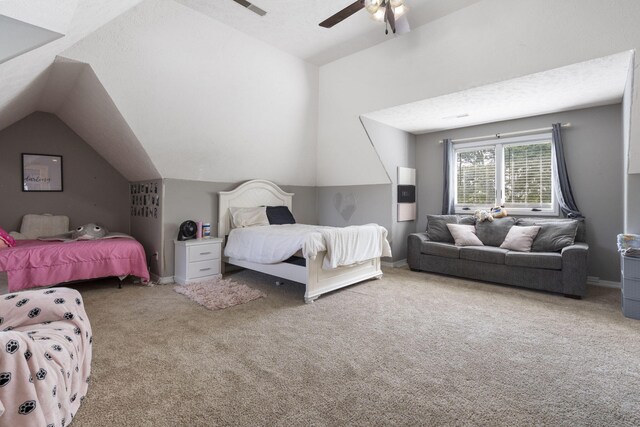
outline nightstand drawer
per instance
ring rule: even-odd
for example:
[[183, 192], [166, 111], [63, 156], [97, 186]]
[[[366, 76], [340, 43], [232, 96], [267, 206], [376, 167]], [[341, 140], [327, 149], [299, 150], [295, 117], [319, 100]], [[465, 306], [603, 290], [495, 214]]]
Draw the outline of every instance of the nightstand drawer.
[[195, 245], [188, 248], [188, 255], [190, 263], [208, 260], [221, 259], [221, 245], [216, 243], [210, 243], [212, 244], [200, 245]]
[[220, 274], [220, 264], [219, 260], [208, 260], [206, 261], [192, 262], [188, 264], [187, 271], [187, 280], [192, 279], [204, 277], [213, 275]]

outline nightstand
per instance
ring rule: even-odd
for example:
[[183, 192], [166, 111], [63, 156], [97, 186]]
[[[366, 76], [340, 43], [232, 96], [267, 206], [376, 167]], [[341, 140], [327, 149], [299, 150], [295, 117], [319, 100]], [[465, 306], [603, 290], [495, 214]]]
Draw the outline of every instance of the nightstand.
[[183, 285], [192, 281], [209, 279], [221, 277], [221, 272], [222, 238], [210, 238], [206, 239], [180, 241], [175, 240], [175, 282]]

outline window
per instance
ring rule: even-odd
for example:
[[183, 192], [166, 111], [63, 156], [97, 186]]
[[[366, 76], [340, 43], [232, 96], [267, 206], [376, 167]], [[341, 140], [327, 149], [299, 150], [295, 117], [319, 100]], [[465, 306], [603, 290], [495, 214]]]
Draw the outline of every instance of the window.
[[479, 209], [488, 209], [497, 205], [505, 206], [513, 214], [554, 215], [558, 213], [553, 190], [553, 168], [551, 135], [547, 134], [453, 145], [455, 166], [451, 169], [454, 175], [455, 189], [455, 213], [469, 213]]

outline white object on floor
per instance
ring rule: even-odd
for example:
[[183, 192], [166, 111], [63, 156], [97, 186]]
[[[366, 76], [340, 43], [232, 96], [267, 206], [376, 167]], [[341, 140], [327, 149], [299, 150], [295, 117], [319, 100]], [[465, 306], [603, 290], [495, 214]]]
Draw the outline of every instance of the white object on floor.
[[180, 241], [174, 241], [175, 245], [175, 282], [183, 285], [190, 282], [207, 278], [217, 278], [221, 277], [221, 251], [223, 239], [219, 238]]

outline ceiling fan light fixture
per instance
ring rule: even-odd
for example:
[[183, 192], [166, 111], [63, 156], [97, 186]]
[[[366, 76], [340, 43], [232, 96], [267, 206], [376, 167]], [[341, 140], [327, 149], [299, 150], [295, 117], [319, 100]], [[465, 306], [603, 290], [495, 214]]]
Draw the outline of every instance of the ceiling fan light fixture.
[[[390, 4], [394, 9], [403, 5], [404, 5], [404, 0], [390, 0], [389, 2]], [[395, 13], [395, 10], [394, 11]]]
[[385, 21], [386, 7], [379, 7], [376, 12], [371, 14], [371, 18], [376, 21], [380, 22], [384, 22]]
[[396, 19], [406, 14], [409, 9], [408, 7], [403, 4], [393, 8], [394, 16], [395, 14]]
[[382, 6], [384, 0], [365, 0], [364, 5], [368, 12], [372, 14], [373, 14], [377, 13]]

